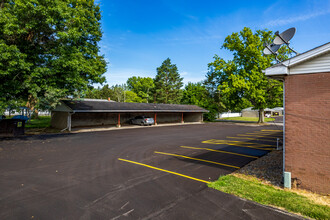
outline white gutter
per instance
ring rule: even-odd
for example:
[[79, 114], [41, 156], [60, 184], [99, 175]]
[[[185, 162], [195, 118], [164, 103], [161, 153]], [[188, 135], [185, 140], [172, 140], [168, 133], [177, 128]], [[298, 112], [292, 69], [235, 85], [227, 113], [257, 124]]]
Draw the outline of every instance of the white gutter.
[[72, 126], [71, 121], [71, 117], [74, 113], [75, 115], [75, 112], [68, 112], [67, 123], [67, 127], [60, 131], [62, 132], [66, 130], [69, 130], [67, 131], [71, 132], [71, 128]]

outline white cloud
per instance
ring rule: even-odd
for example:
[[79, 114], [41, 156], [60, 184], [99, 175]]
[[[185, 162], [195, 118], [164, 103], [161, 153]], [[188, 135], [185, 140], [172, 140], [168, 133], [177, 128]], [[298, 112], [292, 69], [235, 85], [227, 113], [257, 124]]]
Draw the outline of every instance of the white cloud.
[[188, 75], [188, 72], [184, 71], [183, 72], [179, 72], [180, 76], [184, 76]]
[[266, 23], [264, 26], [267, 27], [281, 26], [297, 22], [301, 21], [305, 21], [319, 16], [325, 15], [330, 13], [330, 10], [326, 11], [315, 12], [298, 16], [290, 17], [283, 19], [278, 19], [272, 20]]

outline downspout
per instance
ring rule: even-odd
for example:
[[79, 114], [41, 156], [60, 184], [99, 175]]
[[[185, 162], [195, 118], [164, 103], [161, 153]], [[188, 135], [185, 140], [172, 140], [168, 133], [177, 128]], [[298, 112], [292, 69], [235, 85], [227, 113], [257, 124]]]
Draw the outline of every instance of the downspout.
[[285, 101], [285, 80], [283, 80], [283, 106], [284, 110], [283, 115], [283, 183], [285, 188], [287, 188], [291, 189], [291, 172], [286, 172], [285, 169], [285, 150], [286, 152], [285, 143], [285, 138], [286, 118]]
[[120, 113], [118, 113], [118, 117], [117, 126], [118, 128], [121, 127], [120, 120]]
[[285, 82], [283, 79], [283, 174], [284, 176], [285, 168], [285, 117], [286, 113], [285, 108]]
[[62, 132], [66, 130], [69, 130], [67, 131], [71, 132], [72, 123], [71, 122], [71, 117], [74, 113], [75, 115], [75, 112], [68, 112], [67, 123], [67, 127], [60, 131]]
[[285, 138], [285, 134], [286, 128], [285, 130], [286, 121], [286, 117], [285, 100], [285, 81], [283, 77], [283, 80], [281, 80], [283, 83], [283, 166], [282, 175], [283, 183], [285, 188], [291, 188], [291, 173], [289, 172], [285, 172]]

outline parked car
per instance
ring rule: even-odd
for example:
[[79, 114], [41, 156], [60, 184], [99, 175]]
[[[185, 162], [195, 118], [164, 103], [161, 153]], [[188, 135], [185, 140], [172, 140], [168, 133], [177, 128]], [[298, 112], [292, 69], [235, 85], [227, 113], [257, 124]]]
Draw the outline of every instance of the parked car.
[[266, 113], [265, 116], [265, 117], [270, 118], [271, 116], [271, 114], [270, 113]]
[[136, 116], [136, 117], [130, 120], [131, 124], [142, 125], [153, 125], [154, 123], [154, 119], [149, 117], [143, 116]]

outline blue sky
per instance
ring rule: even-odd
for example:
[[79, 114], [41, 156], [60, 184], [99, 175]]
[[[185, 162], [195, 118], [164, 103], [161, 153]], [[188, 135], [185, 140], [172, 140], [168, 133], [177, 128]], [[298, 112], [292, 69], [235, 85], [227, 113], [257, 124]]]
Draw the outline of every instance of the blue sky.
[[270, 1], [238, 1], [204, 0], [96, 0], [100, 5], [102, 12], [102, 21], [103, 38], [100, 44], [101, 54], [104, 54], [108, 64], [108, 69], [105, 74], [108, 85], [122, 84], [126, 82], [128, 78], [133, 76], [150, 77], [155, 78], [156, 70], [166, 58], [170, 58], [173, 64], [177, 65], [180, 74], [184, 79], [184, 83], [191, 82], [198, 82], [204, 79], [207, 72], [207, 64], [213, 61], [213, 56], [216, 54], [225, 59], [231, 59], [231, 54], [220, 48], [226, 36], [234, 32], [238, 32], [245, 27], [249, 27], [253, 30], [264, 29], [281, 32], [291, 27], [297, 27], [297, 33], [291, 41], [291, 45], [297, 52], [304, 52], [330, 41], [330, 0], [320, 0], [292, 1], [288, 0]]

